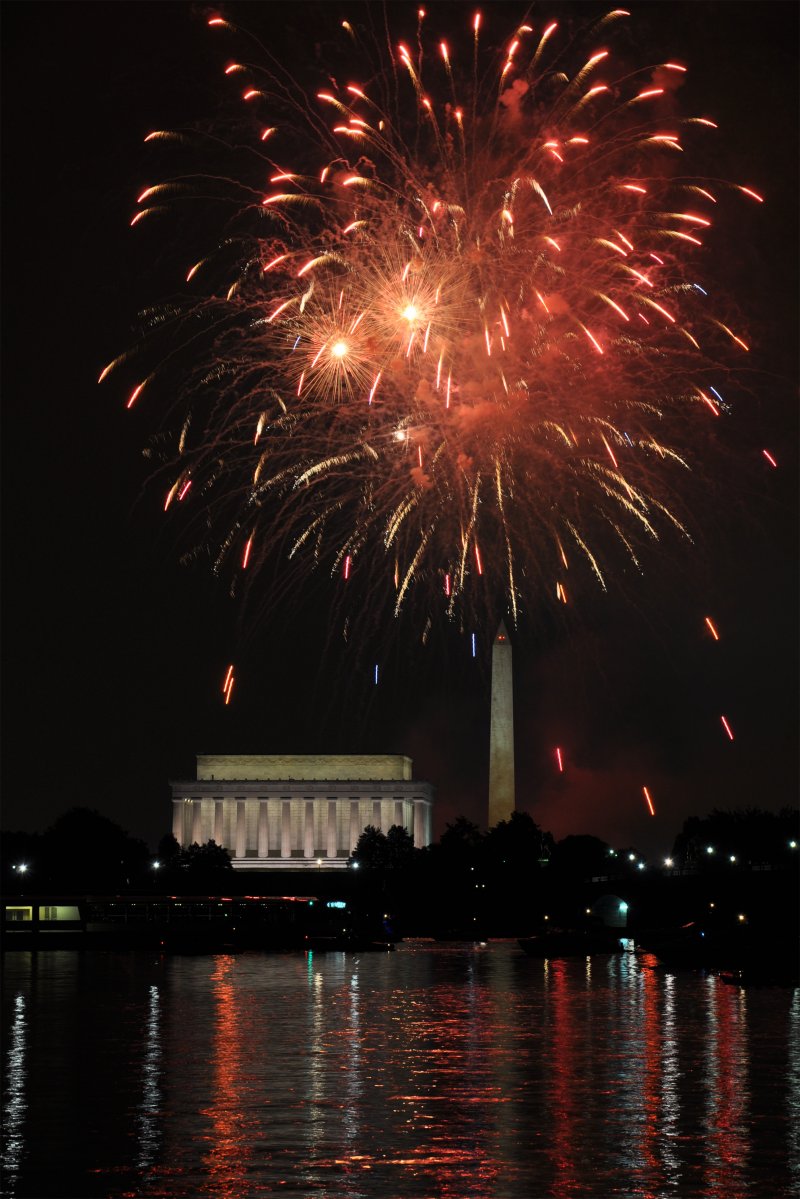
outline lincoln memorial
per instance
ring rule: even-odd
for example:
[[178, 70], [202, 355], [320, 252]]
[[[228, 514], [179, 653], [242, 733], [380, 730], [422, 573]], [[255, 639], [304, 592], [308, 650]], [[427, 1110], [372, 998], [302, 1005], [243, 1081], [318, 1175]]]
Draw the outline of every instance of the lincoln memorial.
[[343, 868], [365, 826], [372, 825], [387, 832], [392, 825], [406, 828], [419, 848], [431, 842], [433, 789], [430, 783], [412, 780], [412, 759], [398, 755], [272, 755], [197, 755], [196, 779], [172, 781], [173, 833], [182, 847], [212, 839], [229, 850], [235, 869]]

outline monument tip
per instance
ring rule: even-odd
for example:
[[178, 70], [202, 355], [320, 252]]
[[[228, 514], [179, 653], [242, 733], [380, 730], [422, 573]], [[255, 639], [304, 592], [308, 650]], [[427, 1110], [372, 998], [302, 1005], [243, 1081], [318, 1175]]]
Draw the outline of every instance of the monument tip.
[[504, 621], [501, 620], [498, 627], [495, 639], [495, 644], [499, 642], [502, 643], [508, 643], [509, 639], [507, 630]]

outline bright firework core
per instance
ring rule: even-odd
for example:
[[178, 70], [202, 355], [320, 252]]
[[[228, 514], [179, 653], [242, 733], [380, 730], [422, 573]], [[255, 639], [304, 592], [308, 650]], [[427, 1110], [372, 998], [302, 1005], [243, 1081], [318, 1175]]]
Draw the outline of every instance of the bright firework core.
[[[176, 455], [167, 462], [169, 496], [204, 505], [217, 570], [238, 568], [247, 539], [250, 575], [267, 559], [289, 561], [299, 577], [318, 566], [340, 581], [345, 561], [350, 596], [368, 586], [371, 605], [416, 612], [424, 629], [435, 612], [453, 619], [535, 607], [550, 596], [565, 604], [587, 573], [601, 585], [616, 557], [640, 569], [641, 547], [690, 530], [686, 475], [725, 408], [715, 399], [747, 342], [713, 310], [704, 244], [721, 206], [761, 201], [751, 187], [703, 180], [702, 149], [717, 127], [704, 113], [675, 117], [675, 89], [688, 68], [674, 61], [636, 70], [614, 59], [612, 28], [630, 15], [615, 9], [568, 43], [548, 21], [509, 30], [505, 52], [481, 48], [490, 19], [455, 30], [440, 53], [437, 42], [394, 41], [388, 62], [357, 62], [353, 45], [373, 43], [345, 24], [328, 78], [371, 80], [334, 86], [286, 107], [299, 85], [274, 63], [237, 68], [230, 78], [242, 91], [244, 141], [260, 168], [255, 176], [229, 185], [238, 223], [220, 230], [219, 247], [187, 272], [193, 291], [171, 323], [170, 371], [186, 349]], [[188, 184], [148, 187], [134, 222], [169, 206]], [[205, 167], [217, 191], [236, 177], [233, 167]], [[174, 167], [181, 179], [202, 179], [202, 165]], [[156, 386], [157, 364], [128, 400]]]

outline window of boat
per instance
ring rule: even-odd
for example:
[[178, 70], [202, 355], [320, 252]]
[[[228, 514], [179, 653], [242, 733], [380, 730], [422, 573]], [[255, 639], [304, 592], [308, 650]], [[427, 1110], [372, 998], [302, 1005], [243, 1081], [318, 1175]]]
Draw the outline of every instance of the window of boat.
[[33, 910], [31, 906], [25, 906], [13, 905], [5, 907], [5, 918], [6, 922], [13, 922], [32, 921], [32, 916]]
[[79, 908], [75, 905], [39, 905], [39, 917], [40, 921], [77, 921], [80, 919]]

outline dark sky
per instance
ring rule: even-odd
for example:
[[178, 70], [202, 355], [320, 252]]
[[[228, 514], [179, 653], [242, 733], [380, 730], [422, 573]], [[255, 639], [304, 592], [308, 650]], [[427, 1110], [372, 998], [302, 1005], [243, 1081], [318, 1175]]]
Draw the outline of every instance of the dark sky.
[[[154, 181], [143, 138], [149, 130], [213, 117], [226, 86], [221, 67], [235, 52], [206, 29], [203, 7], [188, 4], [14, 3], [4, 4], [3, 435], [3, 827], [41, 829], [72, 803], [90, 804], [152, 843], [170, 826], [168, 778], [191, 777], [195, 752], [406, 752], [439, 792], [436, 832], [458, 813], [482, 821], [488, 770], [488, 643], [474, 664], [453, 643], [406, 661], [402, 647], [387, 656], [379, 688], [319, 662], [320, 633], [314, 621], [286, 610], [242, 639], [231, 599], [201, 569], [183, 569], [158, 517], [161, 498], [147, 491], [141, 451], [153, 431], [152, 411], [124, 409], [125, 392], [95, 383], [101, 366], [136, 338], [137, 312], [167, 290], [164, 262], [127, 227], [139, 189]], [[652, 42], [692, 65], [692, 95], [719, 120], [726, 154], [769, 201], [747, 228], [751, 244], [721, 238], [725, 269], [759, 339], [751, 363], [759, 373], [748, 409], [734, 414], [728, 463], [702, 501], [703, 540], [650, 565], [644, 579], [623, 579], [559, 621], [536, 614], [515, 636], [518, 803], [558, 836], [584, 831], [650, 851], [668, 850], [685, 816], [718, 807], [794, 804], [797, 793], [797, 7], [789, 3], [695, 3], [638, 5], [633, 14]], [[234, 5], [257, 18], [278, 52], [305, 46], [317, 5]], [[225, 709], [218, 691], [226, 663], [236, 657], [238, 676], [235, 703]], [[554, 768], [554, 746], [563, 746], [569, 767], [562, 776]], [[718, 645], [703, 630], [709, 613], [724, 634]], [[492, 5], [492, 19], [509, 10], [508, 28], [524, 9]], [[657, 801], [656, 819], [644, 810], [644, 783]], [[763, 445], [776, 454], [777, 472], [758, 460]], [[729, 743], [719, 721], [729, 717], [737, 738]], [[468, 18], [466, 5], [448, 5], [442, 11]]]

